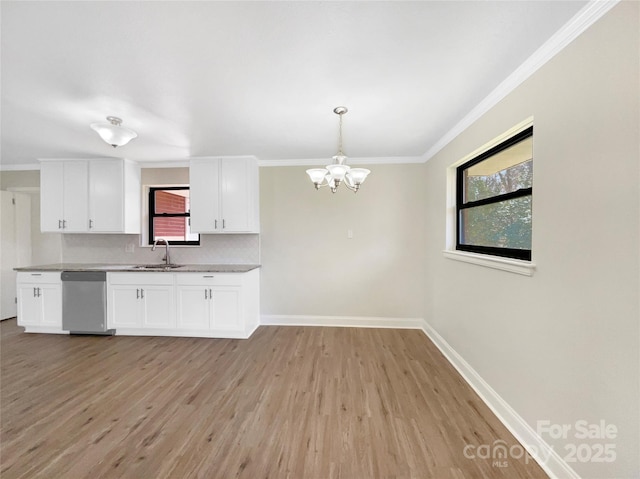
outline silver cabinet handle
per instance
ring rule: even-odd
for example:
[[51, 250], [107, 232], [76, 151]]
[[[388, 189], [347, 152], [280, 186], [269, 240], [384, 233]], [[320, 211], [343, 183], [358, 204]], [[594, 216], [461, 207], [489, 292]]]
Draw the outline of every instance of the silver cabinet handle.
[[223, 219], [222, 222], [222, 227], [224, 230], [226, 226], [225, 223], [225, 219]]
[[217, 227], [218, 220], [216, 220], [218, 219], [214, 220], [214, 229], [216, 229], [217, 231], [218, 225]]
[[209, 289], [209, 298], [212, 299], [212, 291], [213, 290]]
[[203, 278], [214, 278], [214, 275], [203, 275]]
[[205, 295], [205, 299], [208, 299], [207, 294], [207, 290], [206, 287], [204, 291]]
[[90, 219], [89, 222], [89, 229], [92, 229], [93, 227], [93, 220]]
[[140, 289], [137, 288], [136, 291], [136, 299], [139, 299], [140, 297]]
[[34, 286], [33, 291], [33, 297], [37, 297], [36, 294], [36, 289]]
[[58, 228], [61, 229], [62, 229], [62, 220], [58, 220]]
[[41, 295], [41, 288], [38, 287], [37, 290], [37, 297], [40, 297]]
[[66, 227], [66, 220], [62, 220], [62, 228], [65, 229]]
[[144, 291], [141, 287], [140, 292], [140, 298], [143, 299], [144, 297]]

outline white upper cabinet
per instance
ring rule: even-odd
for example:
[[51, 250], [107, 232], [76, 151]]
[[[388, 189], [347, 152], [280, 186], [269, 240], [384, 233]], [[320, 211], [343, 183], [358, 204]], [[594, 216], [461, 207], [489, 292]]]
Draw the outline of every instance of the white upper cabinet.
[[88, 228], [88, 165], [86, 161], [56, 161], [54, 162], [43, 162], [41, 166], [41, 231], [46, 232], [86, 232]]
[[233, 158], [199, 158], [190, 160], [190, 205], [191, 231], [199, 233], [259, 233], [259, 201], [258, 168], [255, 157], [235, 157]]
[[64, 197], [63, 193], [64, 189], [64, 164], [60, 162], [49, 162], [41, 164], [40, 173], [41, 213], [41, 229], [43, 232], [52, 231], [60, 231], [62, 227], [62, 220], [64, 216]]
[[138, 166], [126, 160], [116, 159], [97, 159], [95, 160], [45, 160], [41, 162], [41, 231], [48, 232], [77, 233], [82, 232], [111, 233], [140, 233], [140, 172]]
[[222, 227], [222, 223], [219, 219], [220, 207], [219, 190], [220, 162], [217, 160], [190, 160], [190, 210], [191, 232], [217, 232], [218, 226]]

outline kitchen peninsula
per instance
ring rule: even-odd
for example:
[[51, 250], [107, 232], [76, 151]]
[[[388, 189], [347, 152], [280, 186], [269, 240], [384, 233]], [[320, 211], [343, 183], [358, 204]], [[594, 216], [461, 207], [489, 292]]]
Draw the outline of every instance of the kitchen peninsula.
[[23, 326], [26, 332], [69, 334], [63, 327], [63, 309], [64, 283], [61, 278], [62, 272], [104, 272], [106, 277], [104, 304], [96, 306], [106, 308], [106, 329], [113, 330], [115, 335], [209, 337], [214, 338], [248, 338], [259, 325], [259, 264], [198, 264], [176, 265], [154, 264], [103, 264], [59, 263], [55, 264], [17, 268], [18, 316], [18, 325]]

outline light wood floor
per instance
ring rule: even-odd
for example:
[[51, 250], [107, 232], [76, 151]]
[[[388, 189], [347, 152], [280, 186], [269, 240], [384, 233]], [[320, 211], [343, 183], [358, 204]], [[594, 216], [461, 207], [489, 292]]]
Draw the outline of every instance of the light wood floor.
[[508, 446], [518, 444], [421, 331], [408, 330], [290, 327], [260, 327], [250, 340], [123, 337], [91, 337], [26, 334], [11, 320], [1, 322], [1, 435], [0, 478], [226, 478], [356, 479], [379, 478], [538, 478], [547, 477], [533, 460], [507, 458], [506, 467], [497, 467], [491, 459], [467, 459], [464, 454], [465, 446], [493, 445], [501, 439]]

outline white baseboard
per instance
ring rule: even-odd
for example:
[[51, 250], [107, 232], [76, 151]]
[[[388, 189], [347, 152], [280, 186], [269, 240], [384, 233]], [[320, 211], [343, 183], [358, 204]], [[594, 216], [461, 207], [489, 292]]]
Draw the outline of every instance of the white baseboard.
[[422, 329], [425, 333], [442, 353], [499, 419], [552, 479], [580, 479], [580, 477], [530, 425], [465, 361], [427, 322], [423, 321]]
[[261, 315], [260, 325], [295, 326], [313, 326], [336, 327], [384, 328], [411, 329], [423, 329], [424, 320], [420, 318], [403, 318], [369, 317], [335, 316], [285, 315]]
[[22, 325], [18, 325], [25, 328], [24, 333], [32, 333], [55, 334], [64, 334], [68, 335], [70, 331], [64, 331], [58, 327], [42, 326]]
[[205, 329], [201, 330], [179, 329], [166, 329], [144, 328], [123, 328], [115, 327], [115, 336], [147, 336], [156, 337], [160, 336], [165, 337], [187, 337], [200, 338], [223, 339], [248, 339], [252, 332], [248, 333], [245, 331], [221, 330], [217, 330]]

